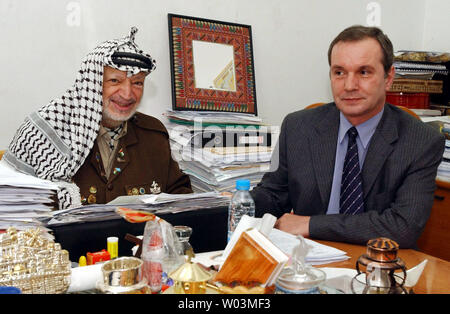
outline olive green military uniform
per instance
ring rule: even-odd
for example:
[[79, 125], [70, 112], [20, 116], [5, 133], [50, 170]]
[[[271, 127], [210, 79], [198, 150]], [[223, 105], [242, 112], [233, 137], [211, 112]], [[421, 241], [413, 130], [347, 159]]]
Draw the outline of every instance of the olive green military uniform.
[[172, 160], [168, 133], [165, 127], [158, 119], [137, 112], [128, 122], [126, 134], [119, 141], [115, 153], [115, 157], [110, 174], [106, 175], [105, 170], [97, 141], [86, 160], [73, 178], [80, 189], [82, 204], [90, 204], [97, 203], [102, 204], [107, 203], [119, 196], [126, 195], [169, 193], [173, 194], [192, 193], [189, 177], [180, 170], [177, 162]]

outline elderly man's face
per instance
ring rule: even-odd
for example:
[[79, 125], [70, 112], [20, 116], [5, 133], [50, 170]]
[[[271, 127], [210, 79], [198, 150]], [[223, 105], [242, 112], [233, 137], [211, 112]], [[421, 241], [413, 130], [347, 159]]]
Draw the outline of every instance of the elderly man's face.
[[105, 67], [103, 77], [103, 114], [102, 125], [111, 128], [119, 126], [122, 122], [127, 120], [133, 116], [142, 98], [146, 73], [142, 72], [139, 73], [130, 77], [127, 77], [127, 73], [110, 67]]

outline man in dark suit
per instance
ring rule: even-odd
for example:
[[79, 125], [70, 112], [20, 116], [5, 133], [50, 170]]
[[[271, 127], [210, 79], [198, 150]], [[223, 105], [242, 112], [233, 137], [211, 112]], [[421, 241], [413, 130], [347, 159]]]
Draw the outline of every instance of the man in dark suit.
[[302, 110], [289, 114], [283, 121], [276, 154], [278, 168], [265, 174], [259, 185], [253, 189], [252, 195], [255, 200], [257, 217], [269, 212], [278, 217], [276, 227], [289, 233], [317, 239], [364, 244], [372, 238], [387, 237], [397, 242], [403, 248], [414, 247], [428, 219], [433, 202], [436, 171], [443, 155], [444, 137], [436, 131], [411, 115], [396, 107], [386, 103], [386, 93], [394, 80], [393, 48], [389, 39], [380, 29], [373, 27], [354, 26], [346, 29], [333, 40], [328, 51], [331, 84], [334, 102], [312, 109]]

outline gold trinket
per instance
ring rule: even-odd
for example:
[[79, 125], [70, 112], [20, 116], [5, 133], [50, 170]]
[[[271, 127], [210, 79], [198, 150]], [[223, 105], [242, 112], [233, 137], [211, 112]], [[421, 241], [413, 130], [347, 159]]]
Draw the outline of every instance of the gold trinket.
[[88, 198], [88, 204], [92, 204], [96, 203], [96, 196], [92, 194], [90, 194]]
[[36, 228], [18, 232], [13, 229], [8, 229], [7, 233], [0, 234], [0, 286], [14, 286], [20, 289], [23, 294], [45, 294], [65, 293], [70, 284], [71, 270], [71, 264], [67, 250], [62, 250], [60, 245], [54, 242], [43, 235], [41, 229]]
[[132, 195], [138, 195], [139, 193], [138, 189], [135, 187], [133, 188], [132, 189]]
[[97, 188], [95, 186], [91, 186], [89, 190], [90, 193], [95, 194], [97, 193]]
[[157, 194], [161, 193], [161, 189], [158, 184], [154, 181], [153, 182], [151, 186], [150, 191], [153, 194]]
[[173, 289], [175, 294], [205, 294], [207, 289], [207, 283], [213, 276], [213, 274], [207, 271], [200, 266], [196, 263], [191, 262], [193, 254], [188, 256], [188, 261], [175, 270], [170, 273], [168, 276], [174, 280], [174, 287]]

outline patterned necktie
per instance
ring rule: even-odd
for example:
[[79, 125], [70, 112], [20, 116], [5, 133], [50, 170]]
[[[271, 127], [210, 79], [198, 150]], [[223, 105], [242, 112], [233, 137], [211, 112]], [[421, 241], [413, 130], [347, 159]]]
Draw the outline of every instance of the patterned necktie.
[[348, 130], [348, 147], [344, 163], [341, 185], [340, 202], [340, 214], [357, 214], [364, 211], [363, 195], [362, 182], [362, 178], [359, 163], [358, 149], [356, 139], [358, 133], [355, 127], [353, 127]]

